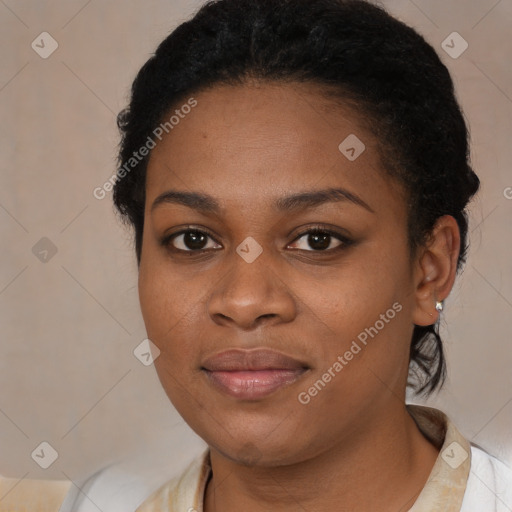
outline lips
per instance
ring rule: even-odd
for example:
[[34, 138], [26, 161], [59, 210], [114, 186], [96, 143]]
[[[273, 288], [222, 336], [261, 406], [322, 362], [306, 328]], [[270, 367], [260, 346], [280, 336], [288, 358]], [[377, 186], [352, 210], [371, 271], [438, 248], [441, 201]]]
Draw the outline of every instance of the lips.
[[253, 400], [260, 399], [298, 380], [309, 369], [305, 363], [284, 354], [268, 349], [258, 349], [248, 350], [234, 349], [217, 354], [206, 359], [202, 364], [202, 368], [210, 383], [219, 390], [229, 395], [240, 399]]

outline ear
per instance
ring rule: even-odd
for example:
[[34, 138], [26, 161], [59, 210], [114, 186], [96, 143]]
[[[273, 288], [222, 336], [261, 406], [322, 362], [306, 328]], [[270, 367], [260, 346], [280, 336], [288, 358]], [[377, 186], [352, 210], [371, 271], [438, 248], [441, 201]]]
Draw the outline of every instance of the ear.
[[442, 301], [448, 296], [453, 286], [456, 275], [458, 258], [460, 250], [460, 234], [457, 222], [452, 216], [446, 215], [439, 218], [426, 245], [418, 249], [414, 272], [415, 296], [416, 300], [413, 315], [413, 321], [415, 325], [426, 326], [431, 325], [437, 322], [439, 314], [435, 307], [437, 301]]

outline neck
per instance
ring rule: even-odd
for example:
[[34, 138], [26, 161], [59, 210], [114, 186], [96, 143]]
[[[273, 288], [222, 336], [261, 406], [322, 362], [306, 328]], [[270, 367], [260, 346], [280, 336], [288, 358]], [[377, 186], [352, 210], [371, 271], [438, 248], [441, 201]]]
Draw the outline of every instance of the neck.
[[373, 417], [356, 433], [346, 438], [338, 446], [329, 446], [327, 450], [313, 458], [292, 465], [273, 467], [247, 467], [227, 458], [214, 449], [209, 450], [213, 475], [206, 489], [204, 512], [237, 512], [241, 509], [247, 512], [260, 512], [270, 510], [282, 512], [296, 511], [298, 507], [319, 512], [337, 510], [341, 501], [344, 509], [360, 512], [389, 511], [406, 511], [411, 507], [423, 488], [438, 455], [438, 451], [421, 433], [402, 403], [400, 408], [385, 416]]

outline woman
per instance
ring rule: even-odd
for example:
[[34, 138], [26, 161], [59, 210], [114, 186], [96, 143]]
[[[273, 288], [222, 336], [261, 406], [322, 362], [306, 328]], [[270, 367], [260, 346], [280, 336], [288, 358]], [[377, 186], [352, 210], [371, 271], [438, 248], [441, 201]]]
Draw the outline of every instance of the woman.
[[129, 107], [118, 116], [122, 139], [114, 201], [123, 218], [134, 227], [141, 307], [149, 339], [154, 343], [158, 376], [169, 398], [191, 428], [208, 443], [208, 450], [177, 480], [169, 482], [141, 505], [137, 511], [326, 510], [377, 511], [484, 511], [512, 509], [511, 472], [504, 464], [469, 443], [440, 410], [404, 404], [408, 384], [420, 394], [431, 393], [442, 385], [446, 369], [438, 326], [444, 302], [464, 261], [467, 245], [466, 206], [480, 185], [470, 165], [467, 130], [448, 71], [424, 38], [380, 8], [360, 0], [220, 0], [208, 3], [164, 40], [134, 81]]

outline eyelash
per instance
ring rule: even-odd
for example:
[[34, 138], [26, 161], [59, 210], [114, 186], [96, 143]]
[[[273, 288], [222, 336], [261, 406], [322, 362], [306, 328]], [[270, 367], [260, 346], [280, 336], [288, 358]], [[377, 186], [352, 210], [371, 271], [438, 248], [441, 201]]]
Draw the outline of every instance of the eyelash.
[[[298, 234], [291, 243], [294, 243], [306, 235], [313, 234], [323, 234], [331, 236], [341, 242], [338, 246], [331, 249], [317, 250], [292, 249], [292, 250], [310, 253], [315, 253], [332, 254], [345, 249], [355, 242], [342, 234], [329, 228], [319, 225], [310, 228]], [[208, 249], [188, 250], [178, 249], [172, 246], [172, 240], [181, 235], [191, 232], [205, 235], [213, 240], [217, 244], [221, 245], [210, 232], [204, 228], [201, 229], [190, 226], [179, 231], [166, 236], [161, 241], [161, 245], [165, 247], [171, 252], [181, 254], [200, 255], [217, 249]]]

